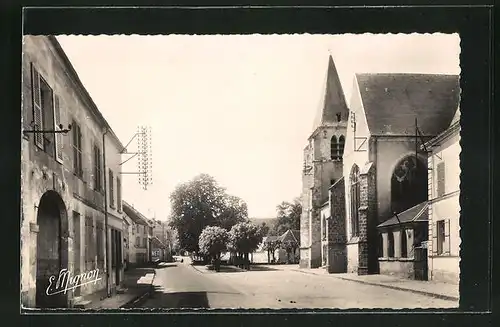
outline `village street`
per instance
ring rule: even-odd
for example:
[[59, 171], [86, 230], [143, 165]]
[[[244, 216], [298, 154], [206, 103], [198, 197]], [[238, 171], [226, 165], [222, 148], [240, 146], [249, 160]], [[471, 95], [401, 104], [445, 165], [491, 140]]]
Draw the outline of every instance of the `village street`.
[[423, 295], [343, 280], [330, 275], [321, 276], [303, 273], [289, 269], [285, 266], [254, 265], [251, 271], [223, 270], [217, 273], [189, 264], [189, 259], [185, 257], [184, 262], [169, 263], [156, 270], [156, 275], [153, 285], [155, 290], [151, 297], [140, 307], [147, 308], [268, 308], [274, 309], [285, 308], [337, 308], [341, 309], [358, 308], [451, 308], [457, 306], [457, 302], [438, 299]]

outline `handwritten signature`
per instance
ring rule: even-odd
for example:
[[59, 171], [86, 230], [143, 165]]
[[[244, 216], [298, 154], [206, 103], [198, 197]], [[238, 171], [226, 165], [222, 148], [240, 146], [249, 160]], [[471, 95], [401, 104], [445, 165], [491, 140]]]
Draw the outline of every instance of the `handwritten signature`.
[[99, 277], [99, 269], [95, 269], [81, 274], [76, 275], [72, 275], [71, 271], [65, 268], [60, 271], [58, 276], [54, 275], [49, 277], [49, 285], [46, 290], [46, 295], [53, 295], [57, 294], [62, 293], [66, 294], [68, 290], [71, 290], [84, 285], [92, 283], [96, 284], [98, 281], [102, 280], [102, 277]]

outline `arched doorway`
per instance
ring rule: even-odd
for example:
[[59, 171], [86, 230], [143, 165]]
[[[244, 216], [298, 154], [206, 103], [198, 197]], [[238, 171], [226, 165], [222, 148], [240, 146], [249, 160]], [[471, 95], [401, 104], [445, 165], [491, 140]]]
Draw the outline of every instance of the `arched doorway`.
[[[36, 307], [43, 308], [62, 308], [67, 306], [67, 295], [62, 292], [58, 292], [61, 288], [57, 289], [55, 288], [59, 274], [62, 269], [68, 268], [68, 221], [66, 208], [62, 199], [58, 193], [52, 190], [44, 193], [39, 202], [37, 216], [37, 223], [39, 227], [39, 232], [37, 238], [37, 243], [36, 256], [37, 260], [36, 275]], [[51, 276], [55, 276], [51, 286], [47, 295], [47, 290]]]
[[391, 202], [392, 212], [399, 213], [416, 205], [425, 201], [428, 196], [427, 180], [428, 181], [427, 167], [421, 160], [417, 159], [414, 155], [410, 155], [399, 161], [393, 172], [391, 182]]

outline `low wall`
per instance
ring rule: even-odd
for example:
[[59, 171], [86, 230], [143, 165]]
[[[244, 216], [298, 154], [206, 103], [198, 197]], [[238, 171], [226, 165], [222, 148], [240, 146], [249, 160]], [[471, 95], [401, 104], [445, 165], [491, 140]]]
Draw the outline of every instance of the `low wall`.
[[407, 279], [415, 279], [415, 271], [414, 269], [415, 263], [412, 259], [407, 260], [401, 259], [387, 259], [379, 258], [380, 274], [395, 276]]

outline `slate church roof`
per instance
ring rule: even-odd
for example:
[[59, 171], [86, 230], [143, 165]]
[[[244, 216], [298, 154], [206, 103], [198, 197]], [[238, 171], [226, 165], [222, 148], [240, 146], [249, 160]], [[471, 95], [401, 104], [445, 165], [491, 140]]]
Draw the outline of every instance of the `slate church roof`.
[[419, 74], [401, 74], [356, 74], [356, 79], [363, 105], [369, 130], [372, 135], [415, 135], [415, 118], [417, 118], [418, 126], [424, 136], [434, 136], [445, 130], [450, 124], [459, 105], [460, 92], [459, 75]]
[[428, 221], [428, 203], [429, 202], [425, 201], [421, 203], [404, 211], [397, 214], [397, 218], [395, 215], [389, 219], [382, 223], [377, 226], [378, 228], [382, 227], [386, 227], [406, 223], [413, 222]]
[[328, 67], [321, 95], [319, 104], [313, 126], [313, 132], [319, 127], [325, 124], [337, 122], [336, 114], [340, 111], [343, 116], [342, 119], [347, 120], [348, 108], [346, 102], [345, 97], [335, 65], [332, 56], [329, 57]]

